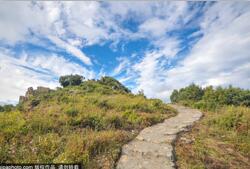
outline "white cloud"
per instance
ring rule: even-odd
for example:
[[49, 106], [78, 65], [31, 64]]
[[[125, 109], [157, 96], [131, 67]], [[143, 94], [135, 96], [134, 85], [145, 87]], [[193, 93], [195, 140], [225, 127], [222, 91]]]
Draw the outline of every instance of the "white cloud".
[[45, 86], [54, 87], [58, 84], [46, 75], [44, 75], [31, 71], [26, 71], [28, 70], [22, 67], [16, 65], [20, 62], [22, 61], [19, 60], [14, 58], [8, 57], [1, 53], [0, 56], [1, 60], [0, 67], [1, 84], [0, 89], [0, 94], [1, 92], [0, 99], [2, 101], [9, 100], [16, 101], [18, 100], [18, 96], [23, 95], [26, 89], [31, 86], [36, 86], [40, 85]]
[[172, 58], [176, 56], [176, 55], [181, 49], [180, 44], [180, 40], [179, 40], [175, 38], [164, 36], [166, 37], [160, 38], [156, 39], [158, 40], [153, 41], [153, 45], [158, 48], [157, 53], [158, 51], [159, 55], [164, 56], [168, 58]]
[[131, 76], [129, 77], [130, 76], [126, 77], [118, 78], [119, 82], [124, 83], [130, 80], [131, 80], [132, 77]]
[[159, 88], [162, 83], [161, 76], [161, 75], [163, 72], [162, 67], [159, 66], [160, 62], [160, 58], [163, 56], [157, 52], [147, 52], [145, 56], [142, 61], [138, 63], [133, 66], [134, 71], [139, 75], [138, 79], [136, 80], [137, 86], [137, 90], [139, 90], [143, 89], [146, 95], [150, 97], [158, 97], [159, 91], [160, 93]]
[[147, 33], [151, 36], [156, 37], [164, 36], [166, 32], [166, 30], [168, 26], [166, 20], [157, 18], [152, 18], [147, 20], [142, 24], [141, 24], [139, 29], [140, 29], [141, 32]]
[[[39, 41], [39, 43], [46, 43], [41, 39], [49, 39], [60, 48], [62, 48], [71, 54], [81, 59], [85, 63], [90, 65], [91, 61], [89, 57], [84, 54], [78, 47], [88, 46], [95, 44], [101, 44], [107, 41], [111, 40], [113, 49], [119, 43], [120, 39], [136, 39], [142, 36], [139, 34], [135, 34], [126, 29], [122, 28], [120, 23], [127, 18], [129, 11], [135, 12], [138, 18], [147, 16], [142, 12], [146, 9], [140, 10], [130, 3], [124, 3], [124, 12], [117, 11], [119, 4], [118, 6], [112, 3], [88, 2], [27, 2], [23, 3], [19, 2], [3, 2], [0, 8], [0, 39], [4, 43], [12, 45], [24, 42], [35, 43], [35, 41]], [[151, 14], [150, 10], [153, 4], [154, 3], [147, 3], [151, 5], [147, 6], [148, 16], [152, 15]], [[142, 6], [146, 7], [146, 4], [136, 3], [137, 7]], [[116, 18], [123, 18], [120, 20]]]
[[73, 74], [80, 74], [89, 79], [93, 78], [96, 75], [92, 72], [83, 67], [75, 63], [70, 62], [62, 57], [55, 55], [49, 56], [51, 57], [45, 56], [37, 56], [33, 57], [28, 55], [24, 53], [21, 57], [13, 57], [10, 53], [0, 52], [0, 72], [1, 80], [0, 93], [1, 93], [0, 97], [0, 101], [7, 101], [5, 100], [14, 101], [18, 101], [18, 96], [23, 95], [28, 87], [46, 86], [52, 88], [59, 86], [57, 79], [60, 75]]
[[191, 19], [195, 12], [192, 12], [188, 10], [188, 4], [185, 2], [174, 2], [168, 3], [170, 2], [167, 2], [163, 3], [157, 3], [151, 8], [154, 12], [151, 14], [152, 16], [146, 19], [139, 27], [139, 33], [144, 34], [145, 37], [150, 39], [151, 40], [157, 38], [162, 38], [168, 32], [172, 30], [176, 30], [179, 29]]
[[[27, 42], [45, 47], [54, 52], [60, 48], [77, 57], [85, 64], [91, 65], [92, 61], [80, 48], [96, 44], [101, 45], [110, 41], [112, 49], [116, 49], [121, 40], [130, 41], [142, 38], [148, 39], [153, 47], [149, 50], [145, 48], [145, 56], [137, 64], [137, 58], [119, 60], [120, 64], [114, 69], [113, 76], [119, 76], [120, 80], [125, 81], [136, 80], [137, 89], [144, 89], [145, 94], [150, 97], [158, 97], [167, 101], [172, 89], [183, 87], [193, 82], [203, 85], [224, 85], [231, 84], [241, 87], [250, 88], [249, 69], [250, 55], [249, 51], [250, 41], [250, 26], [249, 22], [250, 14], [250, 6], [248, 2], [235, 3], [231, 2], [208, 4], [203, 7], [204, 17], [197, 13], [200, 9], [198, 4], [191, 11], [187, 2], [118, 2], [24, 2], [2, 2], [0, 9], [0, 42], [12, 46], [18, 43]], [[78, 64], [54, 54], [50, 56], [37, 55], [33, 57], [24, 55], [20, 58], [16, 58], [9, 51], [0, 53], [1, 61], [1, 83], [0, 92], [6, 92], [0, 99], [14, 99], [30, 85], [42, 85], [55, 86], [52, 76], [71, 73], [79, 73], [91, 78], [95, 77], [94, 73]], [[185, 28], [191, 28], [198, 25], [201, 29], [187, 38], [197, 37], [198, 41], [192, 42], [192, 47], [190, 53], [173, 67], [172, 63], [177, 61], [176, 55], [183, 49], [182, 37], [174, 37], [177, 35], [170, 35], [171, 31], [181, 31]], [[132, 31], [122, 25], [132, 19], [138, 26]], [[18, 66], [20, 64], [45, 73], [43, 74]], [[43, 39], [48, 39], [56, 45], [48, 46], [48, 42]], [[103, 68], [97, 77], [106, 74]], [[124, 76], [120, 77], [125, 71]]]
[[[0, 20], [0, 39], [7, 41], [9, 43], [14, 44], [21, 41], [25, 42], [29, 41], [30, 35], [31, 32], [42, 37], [47, 37], [52, 36], [65, 41], [71, 39], [69, 43], [77, 41], [78, 46], [92, 45], [98, 43], [102, 43], [111, 39], [115, 45], [121, 39], [135, 39], [143, 37], [150, 38], [147, 34], [156, 35], [161, 35], [167, 32], [166, 31], [177, 27], [188, 21], [187, 19], [182, 19], [182, 22], [177, 22], [181, 18], [188, 15], [187, 3], [183, 2], [175, 2], [171, 3], [167, 2], [158, 2], [132, 3], [126, 2], [112, 3], [88, 2], [28, 2], [24, 3], [16, 2], [4, 2], [0, 8]], [[129, 30], [122, 27], [122, 22], [132, 18], [140, 24], [141, 31], [133, 33]], [[67, 45], [63, 45], [67, 49]]]
[[[63, 4], [59, 2], [30, 2], [26, 3], [14, 2], [3, 2], [0, 8], [0, 40], [3, 40], [3, 42], [13, 45], [17, 43], [26, 42], [32, 42], [34, 35], [40, 37], [49, 39], [59, 47], [64, 49], [73, 55], [80, 58], [83, 62], [87, 64], [91, 64], [91, 60], [79, 49], [75, 46], [69, 44], [60, 38], [67, 38], [70, 34], [67, 29], [64, 25], [66, 22], [62, 16], [64, 12]], [[81, 31], [86, 34], [89, 32]]]
[[85, 63], [85, 64], [90, 65], [92, 64], [91, 61], [81, 50], [74, 46], [65, 42], [59, 38], [54, 36], [49, 36], [48, 38], [59, 47], [63, 48], [70, 53], [77, 57]]
[[115, 68], [112, 74], [112, 76], [116, 76], [123, 72], [126, 72], [126, 69], [130, 66], [130, 62], [128, 58], [124, 57], [120, 57], [116, 59], [119, 61], [119, 62], [118, 66]]
[[[30, 13], [25, 13], [25, 15], [22, 14], [28, 9], [27, 4], [28, 3], [25, 3], [11, 6], [13, 5], [10, 3], [2, 2], [1, 6], [0, 7], [0, 39], [6, 40], [11, 43], [14, 43], [18, 41], [23, 40], [28, 33], [28, 29], [25, 28], [30, 26], [27, 25], [26, 19], [29, 14]], [[10, 11], [11, 8], [14, 11]], [[19, 18], [18, 16], [23, 16]]]
[[137, 80], [138, 88], [142, 88], [147, 95], [151, 97], [157, 97], [168, 101], [172, 90], [178, 88], [183, 87], [193, 82], [197, 83], [203, 86], [210, 85], [227, 85], [231, 84], [238, 87], [249, 88], [250, 80], [249, 68], [250, 64], [250, 54], [249, 50], [250, 42], [250, 22], [248, 22], [250, 15], [250, 7], [249, 3], [243, 3], [239, 4], [231, 3], [217, 3], [207, 10], [201, 23], [203, 36], [194, 46], [189, 54], [173, 68], [166, 68], [159, 63], [159, 55], [155, 53], [146, 54], [145, 58], [140, 63], [135, 66], [140, 76]]
[[58, 3], [47, 2], [39, 3], [33, 2], [35, 3], [27, 2], [8, 2], [6, 1], [1, 4], [0, 9], [0, 39], [5, 41], [10, 44], [14, 44], [23, 41], [28, 41], [28, 38], [31, 32], [38, 34], [44, 35], [53, 34], [62, 34], [59, 32], [64, 32], [60, 19], [60, 4]]
[[47, 70], [49, 75], [50, 74], [59, 77], [59, 76], [71, 74], [79, 74], [83, 75], [86, 79], [91, 79], [95, 77], [95, 73], [83, 67], [76, 63], [70, 62], [70, 60], [66, 60], [66, 59], [60, 56], [54, 54], [50, 56], [37, 55], [39, 56], [37, 56], [28, 58], [24, 60], [27, 65], [27, 66], [31, 66], [35, 69], [42, 70]]
[[66, 29], [70, 32], [79, 37], [83, 39], [85, 43], [85, 45], [89, 45], [93, 44], [98, 43], [103, 39], [108, 39], [110, 27], [105, 23], [105, 18], [107, 23], [110, 22], [108, 18], [105, 17], [108, 16], [102, 13], [106, 12], [101, 8], [101, 6], [99, 2], [64, 2], [63, 5], [64, 9], [63, 12], [65, 16], [65, 21], [67, 24]]

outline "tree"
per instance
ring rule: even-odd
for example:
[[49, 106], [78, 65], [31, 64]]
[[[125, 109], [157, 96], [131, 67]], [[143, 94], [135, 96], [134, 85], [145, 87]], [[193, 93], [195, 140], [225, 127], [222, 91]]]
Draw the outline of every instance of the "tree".
[[69, 75], [61, 76], [59, 79], [60, 84], [64, 87], [71, 86], [76, 86], [81, 84], [84, 79], [84, 77], [80, 75], [76, 75], [78, 74], [74, 75]]
[[250, 107], [250, 90], [248, 90], [244, 91], [241, 95], [241, 101], [242, 99], [241, 104], [242, 105]]
[[171, 102], [174, 103], [178, 102], [178, 93], [179, 95], [178, 90], [175, 89], [172, 93], [170, 97]]
[[240, 106], [238, 105], [250, 106], [250, 90], [247, 90], [230, 86], [228, 88], [224, 88], [220, 86], [219, 86], [215, 88], [213, 86], [209, 86], [203, 89], [195, 84], [192, 84], [188, 86], [179, 90], [174, 90], [170, 96], [171, 102], [178, 102], [176, 103], [186, 104], [190, 106], [194, 105], [197, 107], [201, 107], [205, 108], [209, 110], [213, 110], [221, 106], [226, 105], [231, 105]]
[[106, 77], [102, 77], [99, 81], [99, 83], [109, 86], [114, 90], [116, 90], [121, 91], [126, 93], [130, 93], [131, 91], [118, 81], [115, 79], [111, 77], [105, 76]]
[[4, 112], [4, 107], [0, 105], [0, 112]]
[[178, 91], [176, 90], [173, 91], [172, 95], [172, 99], [170, 98], [172, 102], [173, 99], [173, 102], [184, 101], [197, 101], [201, 100], [203, 95], [203, 91], [202, 88], [197, 85], [193, 84], [190, 85], [184, 88], [182, 88]]
[[12, 104], [8, 104], [6, 105], [0, 106], [0, 112], [9, 112], [13, 110], [14, 106]]
[[193, 101], [197, 101], [201, 100], [202, 96], [203, 96], [203, 92], [202, 88], [197, 85], [193, 84], [189, 85], [187, 88], [186, 86], [187, 99], [189, 99]]

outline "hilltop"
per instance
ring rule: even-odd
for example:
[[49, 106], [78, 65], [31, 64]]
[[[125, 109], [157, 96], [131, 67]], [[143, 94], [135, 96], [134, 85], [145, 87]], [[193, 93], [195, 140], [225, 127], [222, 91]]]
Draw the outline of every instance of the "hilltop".
[[110, 77], [104, 77], [99, 80], [85, 80], [81, 76], [69, 75], [60, 78], [60, 83], [65, 87], [54, 90], [42, 87], [38, 87], [37, 89], [29, 88], [25, 95], [20, 97], [19, 104], [9, 111], [0, 112], [0, 163], [22, 163], [39, 162], [43, 163], [60, 162], [82, 162], [85, 168], [112, 168], [119, 156], [121, 146], [136, 136], [139, 131], [144, 128], [162, 121], [176, 114], [175, 110], [171, 108], [158, 99], [147, 99], [142, 93], [137, 95], [133, 94], [123, 85], [118, 81]]

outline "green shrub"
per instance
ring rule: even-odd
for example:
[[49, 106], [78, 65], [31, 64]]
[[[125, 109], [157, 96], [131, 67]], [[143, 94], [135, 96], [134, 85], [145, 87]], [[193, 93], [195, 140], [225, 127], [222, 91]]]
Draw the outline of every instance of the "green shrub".
[[70, 99], [68, 97], [64, 96], [63, 97], [59, 97], [58, 100], [59, 102], [66, 103], [66, 104], [69, 103]]
[[4, 112], [4, 107], [0, 105], [0, 112]]
[[31, 106], [33, 107], [37, 106], [40, 102], [41, 101], [37, 99], [33, 99], [32, 101], [31, 99]]
[[232, 113], [234, 114], [229, 114], [225, 116], [220, 118], [221, 119], [214, 120], [214, 122], [213, 123], [219, 127], [224, 129], [229, 130], [236, 129], [242, 121], [242, 114]]
[[48, 133], [48, 134], [37, 136], [34, 138], [33, 149], [36, 149], [38, 157], [37, 157], [40, 161], [45, 163], [50, 162], [52, 162], [55, 157], [57, 157], [58, 154], [61, 153], [62, 149], [63, 149], [62, 140], [58, 134], [52, 133]]
[[142, 116], [142, 124], [143, 122], [144, 126], [148, 126], [161, 122], [165, 119], [164, 116], [160, 115], [162, 114], [154, 115], [153, 115], [149, 114], [151, 115], [146, 115]]
[[99, 115], [90, 115], [92, 114], [88, 115], [82, 118], [80, 122], [79, 123], [80, 127], [85, 128], [90, 128], [94, 130], [101, 130], [103, 129], [105, 125], [104, 125], [105, 123], [103, 118]]
[[77, 116], [79, 112], [78, 110], [74, 109], [70, 109], [65, 112], [68, 116], [73, 117]]
[[8, 105], [0, 106], [0, 112], [9, 112], [13, 110], [14, 108], [15, 107], [11, 104], [6, 104]]
[[43, 134], [51, 132], [55, 130], [55, 131], [59, 129], [56, 122], [58, 122], [59, 121], [52, 118], [47, 118], [45, 117], [41, 114], [35, 114], [31, 116], [33, 117], [27, 120], [27, 126], [24, 127], [25, 132], [30, 132], [38, 134]]
[[87, 141], [84, 135], [79, 134], [75, 133], [72, 133], [67, 136], [66, 135], [64, 148], [63, 150], [58, 157], [53, 160], [53, 162], [58, 163], [62, 163], [69, 162], [67, 163], [73, 162], [71, 163], [79, 162], [83, 163], [84, 166], [87, 166], [88, 160], [88, 152], [86, 148], [86, 143]]
[[114, 116], [109, 116], [105, 118], [105, 121], [106, 125], [104, 125], [108, 128], [122, 129], [120, 128], [122, 128], [124, 124], [123, 120], [120, 116], [116, 115], [112, 115]]
[[21, 129], [25, 124], [25, 120], [20, 112], [5, 112], [0, 114], [0, 133], [4, 133], [9, 135], [10, 136], [11, 136], [17, 132], [19, 132]]
[[155, 99], [151, 101], [153, 101], [153, 106], [156, 108], [162, 107], [163, 103], [161, 100]]
[[220, 114], [216, 116], [218, 118], [215, 118], [209, 122], [216, 126], [222, 129], [227, 130], [235, 130], [243, 124], [248, 122], [246, 120], [250, 117], [246, 117], [246, 112], [243, 108], [231, 107], [222, 107], [219, 112]]
[[82, 82], [84, 78], [82, 77], [84, 76], [76, 75], [64, 75], [66, 76], [61, 76], [59, 79], [60, 84], [64, 87], [69, 86], [73, 86], [80, 85]]
[[214, 133], [217, 133], [214, 135], [219, 136], [223, 135], [225, 136], [224, 141], [228, 142], [226, 143], [231, 143], [234, 147], [244, 154], [249, 156], [250, 148], [250, 128], [249, 124], [250, 118], [250, 109], [246, 107], [240, 106], [225, 106], [219, 109], [218, 109], [217, 113], [210, 112], [210, 115], [211, 114], [207, 120], [207, 123]]
[[248, 106], [250, 102], [250, 90], [246, 90], [229, 86], [228, 88], [224, 88], [220, 87], [214, 88], [213, 86], [209, 86], [203, 89], [196, 85], [192, 84], [188, 86], [179, 90], [174, 90], [171, 95], [170, 98], [173, 103], [178, 103], [182, 104], [186, 106], [192, 106], [196, 108], [200, 108], [206, 110], [214, 111], [220, 107], [224, 105], [233, 105], [237, 106], [242, 105]]
[[22, 103], [18, 103], [16, 106], [16, 109], [19, 111], [23, 111], [24, 109], [24, 107]]
[[206, 105], [204, 101], [200, 101], [195, 103], [194, 104], [194, 108], [205, 110], [207, 106]]
[[111, 108], [111, 106], [109, 105], [107, 100], [102, 100], [97, 102], [98, 107], [102, 108], [106, 110]]
[[133, 124], [139, 124], [142, 120], [142, 118], [133, 111], [127, 111], [123, 113], [123, 118], [124, 118], [129, 122]]
[[99, 83], [109, 86], [114, 90], [116, 90], [127, 93], [130, 93], [130, 90], [123, 85], [118, 81], [115, 79], [111, 77], [105, 76], [106, 77], [102, 77], [99, 81]]

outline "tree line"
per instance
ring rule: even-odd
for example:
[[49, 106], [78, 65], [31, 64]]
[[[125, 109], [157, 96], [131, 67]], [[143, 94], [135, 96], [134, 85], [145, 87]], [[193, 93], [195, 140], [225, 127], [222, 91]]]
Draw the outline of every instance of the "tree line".
[[192, 106], [198, 108], [210, 110], [213, 110], [220, 106], [225, 105], [245, 106], [250, 107], [250, 90], [243, 89], [230, 86], [225, 88], [221, 87], [222, 86], [216, 87], [210, 86], [203, 88], [195, 84], [192, 84], [188, 86], [177, 90], [173, 91], [170, 97], [171, 102], [176, 103], [180, 103], [185, 105]]
[[0, 105], [0, 112], [9, 112], [15, 107], [13, 105], [9, 104], [5, 105]]

